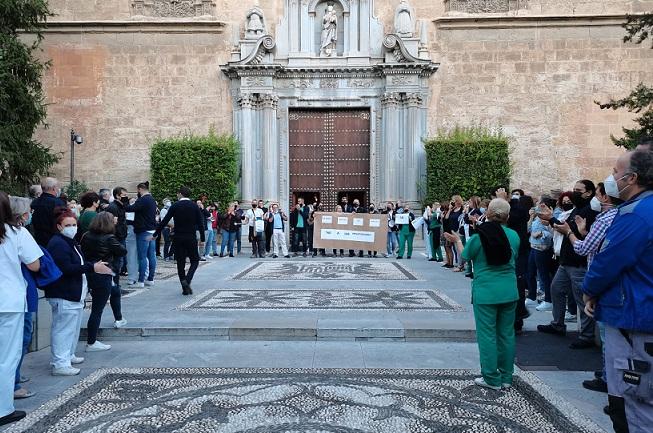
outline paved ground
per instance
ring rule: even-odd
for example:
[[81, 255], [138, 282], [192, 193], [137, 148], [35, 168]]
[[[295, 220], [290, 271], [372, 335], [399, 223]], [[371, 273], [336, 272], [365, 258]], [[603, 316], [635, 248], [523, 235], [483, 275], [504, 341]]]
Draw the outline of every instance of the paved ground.
[[[109, 307], [104, 311], [103, 326], [109, 329], [102, 338], [113, 345], [112, 351], [88, 354], [79, 377], [56, 378], [49, 375], [48, 349], [27, 355], [24, 373], [32, 378], [28, 386], [39, 393], [36, 397], [17, 402], [17, 407], [32, 411], [48, 401], [59, 404], [66, 399], [56, 399], [61, 393], [90, 375], [89, 390], [109, 373], [98, 368], [292, 368], [386, 369], [382, 376], [392, 378], [392, 370], [409, 369], [477, 369], [478, 357], [469, 302], [470, 292], [469, 280], [444, 269], [417, 252], [411, 261], [401, 261], [379, 258], [311, 259], [305, 258], [256, 260], [243, 257], [216, 259], [201, 267], [194, 282], [195, 296], [183, 297], [174, 277], [159, 281], [156, 286], [135, 293], [123, 300], [123, 312], [129, 323], [127, 330], [111, 331], [112, 316]], [[592, 374], [583, 372], [534, 371], [535, 378], [525, 373], [528, 383], [538, 383], [534, 388], [519, 388], [515, 396], [528, 400], [529, 395], [560, 396], [571, 404], [563, 413], [580, 413], [579, 420], [590, 418], [600, 426], [609, 426], [609, 420], [601, 411], [606, 399], [605, 395], [584, 390], [579, 383]], [[534, 313], [525, 326], [529, 330], [550, 319], [550, 313]], [[293, 279], [278, 278], [280, 263], [295, 265]], [[474, 372], [465, 372], [458, 391], [467, 390]], [[338, 265], [329, 269], [333, 276], [326, 279], [311, 275], [324, 273], [320, 266], [332, 266], [331, 261]], [[361, 266], [371, 271], [365, 279], [353, 279]], [[515, 431], [566, 431], [561, 427], [550, 427]], [[82, 342], [77, 355], [85, 355]], [[541, 387], [538, 378], [552, 388]], [[255, 265], [257, 274], [253, 275], [249, 270]], [[169, 264], [164, 273], [171, 276]], [[481, 427], [470, 431], [489, 431]]]

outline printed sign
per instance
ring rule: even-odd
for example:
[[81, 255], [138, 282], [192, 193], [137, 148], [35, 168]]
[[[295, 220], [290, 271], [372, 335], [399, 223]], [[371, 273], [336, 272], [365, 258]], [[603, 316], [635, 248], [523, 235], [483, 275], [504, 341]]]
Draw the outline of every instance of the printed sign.
[[135, 216], [135, 212], [126, 212], [125, 215], [126, 220], [129, 221], [134, 221]]
[[372, 227], [379, 227], [381, 226], [380, 221], [382, 220], [378, 219], [370, 219], [369, 222], [369, 226]]
[[353, 225], [356, 226], [363, 226], [364, 224], [364, 219], [362, 218], [353, 218]]
[[361, 242], [374, 243], [375, 234], [374, 232], [364, 231], [339, 230], [335, 229], [321, 229], [321, 238], [324, 240], [333, 240], [352, 241]]
[[349, 221], [347, 217], [338, 217], [337, 222], [338, 225], [346, 225], [350, 222]]
[[396, 214], [395, 217], [395, 223], [398, 224], [408, 224], [409, 222], [409, 214], [405, 213], [401, 213], [403, 214]]
[[333, 219], [331, 215], [323, 215], [322, 218], [322, 223], [325, 224], [332, 224], [332, 221]]

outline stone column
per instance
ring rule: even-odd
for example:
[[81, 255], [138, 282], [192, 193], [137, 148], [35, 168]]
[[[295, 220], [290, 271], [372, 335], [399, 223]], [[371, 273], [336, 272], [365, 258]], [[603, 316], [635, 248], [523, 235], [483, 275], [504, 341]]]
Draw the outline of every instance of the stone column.
[[255, 171], [254, 173], [255, 151], [255, 137], [254, 120], [255, 114], [254, 109], [256, 105], [256, 99], [253, 94], [245, 93], [240, 95], [238, 102], [240, 109], [240, 122], [237, 133], [241, 146], [241, 163], [242, 167], [241, 188], [241, 201], [248, 201], [252, 199], [254, 195]]
[[280, 180], [279, 159], [279, 151], [277, 117], [278, 96], [274, 94], [265, 94], [261, 96], [262, 112], [261, 136], [263, 147], [263, 198], [266, 200], [275, 201], [279, 201], [279, 184]]
[[381, 188], [380, 194], [383, 201], [389, 199], [395, 200], [399, 198], [400, 192], [398, 188], [402, 169], [399, 165], [400, 160], [399, 156], [399, 148], [401, 140], [401, 132], [399, 126], [400, 121], [399, 116], [399, 108], [401, 100], [399, 93], [385, 93], [381, 99], [383, 117], [382, 120], [381, 172], [384, 179], [380, 182]]
[[405, 127], [406, 133], [404, 151], [403, 168], [404, 176], [402, 176], [404, 182], [402, 194], [406, 200], [413, 201], [419, 200], [416, 194], [419, 177], [419, 168], [418, 157], [421, 145], [422, 125], [421, 118], [422, 96], [418, 93], [407, 93], [404, 98], [407, 108]]

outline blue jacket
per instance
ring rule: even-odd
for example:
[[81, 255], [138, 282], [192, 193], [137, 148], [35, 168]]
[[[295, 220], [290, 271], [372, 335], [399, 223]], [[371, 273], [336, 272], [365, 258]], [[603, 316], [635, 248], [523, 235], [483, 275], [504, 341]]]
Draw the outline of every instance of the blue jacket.
[[583, 292], [592, 297], [598, 297], [598, 304], [596, 312], [596, 318], [610, 326], [627, 330], [653, 334], [653, 191], [648, 190], [621, 205], [617, 215], [607, 233], [600, 251], [594, 259], [586, 275], [583, 286]]
[[42, 247], [43, 255], [40, 259], [40, 270], [36, 273], [32, 272], [23, 264], [21, 264], [21, 268], [23, 276], [27, 283], [27, 296], [28, 312], [34, 313], [38, 311], [38, 288], [45, 286], [54, 282], [62, 276], [62, 272], [58, 268], [47, 250]]
[[47, 247], [48, 252], [50, 253], [56, 265], [61, 271], [63, 276], [56, 281], [42, 288], [45, 292], [46, 298], [59, 298], [74, 302], [78, 302], [82, 301], [81, 297], [82, 291], [82, 275], [86, 273], [93, 273], [94, 262], [86, 262], [82, 265], [78, 251], [81, 255], [81, 250], [75, 241], [60, 234], [55, 234], [50, 240]]
[[157, 207], [154, 199], [151, 194], [146, 194], [137, 199], [133, 205], [129, 205], [124, 208], [126, 212], [135, 212], [133, 223], [134, 231], [136, 234], [148, 231], [155, 231], [157, 227], [156, 218]]

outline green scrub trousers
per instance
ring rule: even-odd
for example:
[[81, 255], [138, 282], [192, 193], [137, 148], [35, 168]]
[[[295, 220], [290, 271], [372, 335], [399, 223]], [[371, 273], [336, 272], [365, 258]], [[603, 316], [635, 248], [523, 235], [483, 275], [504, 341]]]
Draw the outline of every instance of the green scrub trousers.
[[403, 257], [405, 248], [406, 241], [408, 244], [407, 256], [409, 259], [412, 255], [413, 249], [413, 243], [415, 232], [411, 232], [407, 224], [404, 224], [399, 232], [399, 244], [398, 257]]
[[514, 323], [517, 301], [499, 304], [473, 304], [477, 339], [480, 357], [481, 373], [486, 383], [492, 386], [500, 386], [504, 384], [512, 384], [512, 376], [514, 371], [515, 341]]

